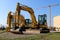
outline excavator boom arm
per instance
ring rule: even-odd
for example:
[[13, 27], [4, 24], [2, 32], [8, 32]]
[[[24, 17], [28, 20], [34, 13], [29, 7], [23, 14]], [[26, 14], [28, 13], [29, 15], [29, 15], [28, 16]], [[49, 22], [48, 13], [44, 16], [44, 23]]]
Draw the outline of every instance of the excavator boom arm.
[[19, 6], [19, 2], [16, 8], [16, 9], [19, 13], [21, 9], [22, 10], [29, 12], [30, 15], [32, 20], [32, 24], [37, 25], [37, 23], [34, 13], [33, 9], [29, 7], [25, 6]]

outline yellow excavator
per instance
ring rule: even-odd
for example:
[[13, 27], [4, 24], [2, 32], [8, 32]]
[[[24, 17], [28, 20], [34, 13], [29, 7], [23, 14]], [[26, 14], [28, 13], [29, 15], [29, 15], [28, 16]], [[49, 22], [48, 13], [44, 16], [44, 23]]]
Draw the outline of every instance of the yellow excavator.
[[[23, 10], [29, 12], [30, 15], [31, 17], [32, 23], [31, 23], [31, 28], [35, 28], [38, 27], [39, 25], [38, 25], [38, 22], [36, 20], [33, 9], [27, 6], [23, 5], [21, 6], [20, 3], [17, 3], [16, 10], [15, 12], [14, 15], [11, 15], [12, 12], [10, 12], [8, 13], [8, 17], [7, 17], [7, 28], [6, 29], [7, 32], [10, 32], [11, 31], [11, 32], [17, 32], [17, 31], [15, 31], [15, 30], [19, 30], [18, 32], [23, 33], [23, 31], [25, 31], [25, 26], [26, 24], [25, 24], [25, 18], [20, 13], [21, 10]], [[14, 29], [12, 30], [12, 29]], [[14, 30], [14, 31], [13, 31]]]
[[6, 31], [9, 32], [11, 28], [14, 28], [14, 30], [18, 28], [20, 27], [18, 26], [25, 27], [25, 18], [21, 15], [17, 15], [17, 12], [13, 15], [12, 16], [10, 11], [8, 14], [7, 21], [7, 25], [8, 23]]

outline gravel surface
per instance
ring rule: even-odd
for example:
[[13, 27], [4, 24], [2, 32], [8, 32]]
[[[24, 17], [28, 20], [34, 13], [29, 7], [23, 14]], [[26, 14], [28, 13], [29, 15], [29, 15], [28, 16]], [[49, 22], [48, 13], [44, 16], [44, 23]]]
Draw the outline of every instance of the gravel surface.
[[34, 36], [32, 35], [40, 34], [39, 30], [27, 30], [23, 33], [25, 34], [16, 34], [9, 32], [7, 32], [0, 34], [0, 38], [7, 38], [11, 39], [23, 37]]

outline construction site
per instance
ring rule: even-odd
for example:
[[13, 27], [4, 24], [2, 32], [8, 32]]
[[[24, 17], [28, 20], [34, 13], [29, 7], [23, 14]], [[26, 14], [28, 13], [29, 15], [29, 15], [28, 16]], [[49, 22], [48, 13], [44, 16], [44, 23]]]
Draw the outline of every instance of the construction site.
[[[6, 19], [7, 21], [6, 21], [6, 24], [7, 24], [6, 28], [4, 28], [4, 26], [0, 28], [1, 31], [0, 31], [0, 38], [1, 38], [1, 40], [40, 40], [41, 39], [41, 40], [58, 40], [53, 38], [53, 39], [51, 39], [52, 37], [55, 37], [56, 38], [54, 35], [58, 35], [60, 33], [60, 28], [59, 25], [58, 25], [60, 22], [56, 22], [56, 20], [59, 20], [59, 18], [57, 19], [54, 17], [54, 27], [51, 26], [51, 7], [53, 7], [53, 6], [58, 6], [58, 4], [54, 4], [54, 5], [48, 5], [47, 7], [49, 8], [49, 27], [47, 22], [47, 18], [48, 17], [47, 14], [42, 14], [42, 15], [35, 16], [35, 13], [34, 11], [33, 8], [30, 7], [26, 5], [24, 5], [23, 4], [22, 5], [19, 2], [18, 3], [17, 2], [15, 7], [16, 7], [14, 13], [13, 11], [8, 11], [7, 18]], [[21, 13], [21, 10], [28, 12], [30, 16], [30, 18], [27, 18], [27, 19], [23, 15], [21, 15], [22, 13]], [[38, 19], [35, 18], [38, 17]], [[50, 38], [47, 37], [49, 36]], [[54, 34], [54, 33], [56, 33]], [[35, 37], [33, 38], [33, 37]], [[45, 7], [44, 7], [45, 8]], [[26, 14], [26, 13], [25, 13]], [[27, 15], [28, 16], [28, 15]], [[30, 19], [31, 18], [31, 19]], [[58, 26], [57, 25], [58, 25]], [[29, 37], [30, 37], [30, 38]], [[28, 38], [29, 38], [29, 39]], [[59, 39], [59, 38], [58, 39]]]

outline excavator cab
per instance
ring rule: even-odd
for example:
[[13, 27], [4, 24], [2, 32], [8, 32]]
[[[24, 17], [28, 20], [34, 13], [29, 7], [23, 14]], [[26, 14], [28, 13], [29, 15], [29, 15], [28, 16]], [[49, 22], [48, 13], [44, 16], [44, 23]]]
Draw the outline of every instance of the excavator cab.
[[33, 22], [29, 19], [25, 19], [25, 28], [28, 29], [30, 28], [30, 24]]
[[45, 25], [45, 22], [47, 25], [47, 15], [45, 14], [43, 15], [39, 15], [38, 18], [38, 23], [40, 26]]
[[40, 33], [46, 33], [50, 32], [50, 31], [47, 26], [47, 15], [45, 14], [43, 15], [39, 15], [38, 18], [38, 25], [40, 25]]

